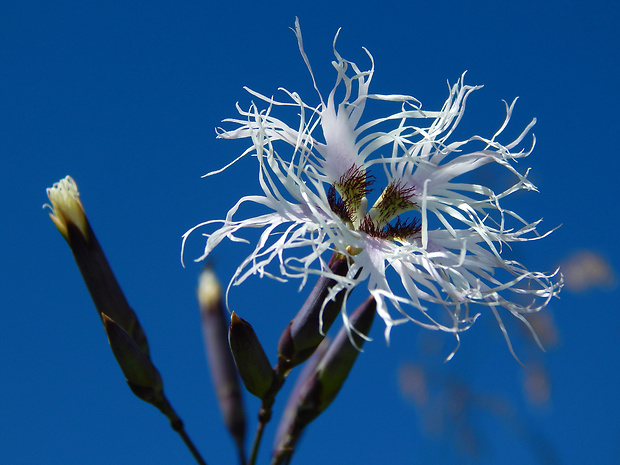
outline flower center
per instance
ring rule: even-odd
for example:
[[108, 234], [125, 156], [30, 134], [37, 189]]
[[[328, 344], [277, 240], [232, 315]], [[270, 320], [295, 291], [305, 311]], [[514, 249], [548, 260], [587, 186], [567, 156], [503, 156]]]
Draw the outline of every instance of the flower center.
[[374, 183], [374, 177], [358, 167], [353, 166], [343, 174], [340, 179], [329, 187], [327, 196], [330, 207], [334, 213], [353, 229], [377, 238], [388, 240], [403, 240], [420, 233], [421, 227], [417, 218], [411, 219], [402, 219], [399, 215], [410, 210], [417, 209], [417, 204], [411, 200], [415, 192], [415, 188], [404, 186], [398, 181], [390, 183], [382, 192], [372, 208], [368, 212], [368, 202], [367, 195], [373, 190], [369, 188]]

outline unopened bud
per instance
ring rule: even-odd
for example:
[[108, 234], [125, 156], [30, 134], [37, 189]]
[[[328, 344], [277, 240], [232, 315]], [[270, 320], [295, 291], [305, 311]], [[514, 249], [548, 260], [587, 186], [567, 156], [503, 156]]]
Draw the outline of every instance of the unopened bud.
[[47, 190], [47, 195], [52, 205], [46, 205], [52, 209], [50, 217], [60, 232], [67, 241], [73, 254], [74, 258], [100, 317], [105, 314], [132, 337], [146, 355], [149, 351], [147, 340], [135, 313], [129, 305], [116, 279], [101, 247], [85, 215], [76, 184], [72, 178], [68, 176]]
[[43, 205], [51, 208], [50, 218], [67, 242], [104, 326], [113, 353], [132, 391], [138, 398], [151, 404], [160, 410], [168, 419], [173, 429], [180, 434], [199, 463], [204, 462], [184, 431], [183, 423], [164, 395], [161, 376], [151, 361], [146, 337], [134, 311], [130, 307], [117, 281], [86, 217], [75, 181], [69, 175], [46, 190], [51, 205]]
[[270, 392], [271, 388], [277, 383], [276, 375], [270, 364], [269, 360], [252, 327], [248, 322], [240, 318], [233, 311], [229, 331], [229, 342], [235, 363], [241, 378], [247, 390], [252, 394], [261, 399], [266, 398]]
[[201, 314], [203, 334], [208, 362], [220, 410], [224, 421], [240, 452], [240, 456], [244, 456], [244, 443], [246, 427], [246, 420], [239, 382], [239, 378], [228, 342], [228, 327], [226, 319], [227, 315], [222, 300], [221, 287], [213, 270], [206, 266], [200, 275], [197, 293]]
[[220, 313], [219, 309], [221, 308], [222, 295], [220, 282], [214, 272], [210, 267], [205, 267], [199, 277], [199, 283], [197, 291], [197, 295], [201, 310], [211, 313]]

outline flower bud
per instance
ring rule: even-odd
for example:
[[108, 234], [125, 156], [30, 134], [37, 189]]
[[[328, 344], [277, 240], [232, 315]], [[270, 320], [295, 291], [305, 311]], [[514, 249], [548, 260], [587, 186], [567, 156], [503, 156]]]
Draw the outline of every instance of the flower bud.
[[180, 434], [193, 456], [201, 464], [205, 463], [197, 450], [185, 432], [182, 420], [178, 416], [163, 393], [163, 384], [160, 374], [151, 361], [146, 337], [134, 311], [130, 307], [87, 220], [75, 181], [68, 176], [46, 191], [52, 205], [44, 205], [51, 209], [50, 217], [69, 246], [100, 317], [102, 321], [113, 353], [132, 391], [138, 398], [151, 404], [160, 410], [169, 420], [172, 428]]
[[52, 205], [46, 205], [53, 210], [50, 217], [68, 243], [95, 306], [101, 318], [106, 315], [131, 336], [145, 354], [149, 352], [146, 337], [134, 311], [130, 307], [116, 279], [101, 247], [86, 217], [79, 195], [76, 182], [68, 176], [47, 190], [48, 197]]
[[205, 347], [209, 366], [221, 413], [224, 421], [242, 455], [246, 428], [246, 418], [239, 385], [239, 378], [228, 342], [227, 325], [224, 306], [222, 300], [221, 287], [213, 270], [206, 266], [200, 275], [197, 293], [200, 309]]
[[265, 398], [269, 395], [271, 388], [277, 384], [277, 380], [276, 375], [270, 364], [269, 360], [252, 327], [248, 322], [238, 317], [233, 311], [229, 331], [229, 342], [231, 351], [240, 376], [247, 390], [252, 394], [261, 399]]

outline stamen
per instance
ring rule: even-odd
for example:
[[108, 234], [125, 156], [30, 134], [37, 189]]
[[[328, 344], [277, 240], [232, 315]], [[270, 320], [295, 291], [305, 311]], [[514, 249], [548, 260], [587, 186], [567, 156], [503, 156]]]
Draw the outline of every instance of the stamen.
[[403, 221], [399, 216], [394, 224], [388, 223], [382, 227], [377, 226], [377, 222], [373, 221], [370, 215], [366, 215], [361, 223], [359, 227], [359, 231], [363, 232], [373, 237], [386, 240], [404, 240], [420, 234], [421, 230], [421, 226], [417, 218]]
[[360, 207], [360, 203], [363, 197], [367, 196], [371, 191], [370, 187], [374, 181], [374, 176], [354, 165], [346, 171], [334, 185], [347, 207], [348, 211], [357, 213]]
[[401, 221], [400, 216], [393, 225], [389, 223], [385, 226], [384, 230], [387, 237], [392, 240], [401, 239], [407, 239], [420, 234], [421, 230], [421, 226], [418, 219], [416, 218], [409, 220]]
[[346, 204], [342, 198], [338, 196], [335, 186], [331, 185], [328, 190], [327, 197], [329, 205], [332, 211], [341, 219], [346, 222], [352, 222], [351, 216], [352, 216], [348, 209]]
[[401, 181], [397, 181], [388, 185], [384, 190], [372, 209], [373, 213], [373, 219], [379, 224], [385, 224], [395, 217], [404, 212], [417, 207], [417, 204], [411, 200], [416, 190], [413, 186], [408, 187], [402, 186]]

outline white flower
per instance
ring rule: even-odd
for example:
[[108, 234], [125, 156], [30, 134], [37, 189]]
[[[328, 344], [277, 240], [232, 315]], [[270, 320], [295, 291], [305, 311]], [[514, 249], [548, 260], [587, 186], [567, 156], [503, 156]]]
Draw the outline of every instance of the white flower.
[[[257, 157], [262, 195], [243, 196], [228, 212], [226, 219], [203, 222], [184, 235], [183, 246], [189, 234], [203, 226], [220, 225], [208, 235], [204, 254], [198, 260], [205, 259], [224, 238], [243, 242], [236, 234], [247, 227], [263, 229], [255, 248], [239, 266], [230, 284], [237, 285], [253, 274], [281, 280], [300, 278], [302, 287], [311, 274], [329, 276], [338, 281], [330, 296], [344, 289], [347, 293], [363, 282], [377, 302], [377, 311], [386, 324], [386, 339], [392, 326], [409, 321], [457, 334], [470, 326], [480, 314], [469, 312], [472, 302], [490, 307], [508, 340], [498, 309], [502, 307], [528, 324], [521, 314], [538, 311], [557, 295], [563, 283], [552, 274], [531, 272], [518, 262], [502, 258], [503, 244], [536, 239], [537, 222], [529, 223], [499, 204], [503, 198], [520, 189], [535, 190], [534, 186], [512, 166], [515, 159], [528, 156], [531, 150], [513, 152], [535, 123], [529, 124], [518, 138], [504, 146], [497, 140], [509, 121], [515, 104], [506, 105], [506, 119], [491, 139], [475, 136], [457, 143], [448, 141], [463, 116], [467, 97], [479, 87], [464, 86], [462, 78], [450, 90], [448, 99], [440, 111], [423, 111], [417, 99], [404, 95], [384, 95], [367, 93], [375, 69], [370, 53], [371, 70], [363, 71], [337, 53], [334, 40], [336, 83], [325, 102], [315, 84], [320, 102], [315, 108], [303, 102], [298, 94], [284, 90], [291, 102], [280, 102], [248, 89], [251, 94], [268, 104], [262, 111], [253, 103], [247, 111], [237, 107], [242, 118], [224, 120], [238, 126], [233, 130], [219, 130], [219, 138], [232, 139], [249, 138], [253, 144], [231, 164], [248, 154]], [[453, 180], [491, 161], [510, 171], [516, 178], [515, 184], [497, 195], [489, 187]], [[396, 102], [398, 111], [384, 118], [362, 122], [362, 114], [369, 101]], [[332, 274], [324, 260], [328, 251], [340, 253], [349, 259], [349, 272], [343, 277]], [[272, 115], [273, 109], [280, 106], [292, 106], [298, 111], [299, 119], [294, 128]], [[236, 220], [237, 210], [247, 202], [265, 207], [265, 214]], [[304, 49], [298, 21], [295, 30], [303, 59], [315, 81]], [[377, 190], [379, 173], [387, 179]], [[342, 314], [347, 325], [346, 299]], [[468, 151], [468, 146], [477, 144], [479, 149]], [[336, 95], [345, 95], [336, 103]]]

